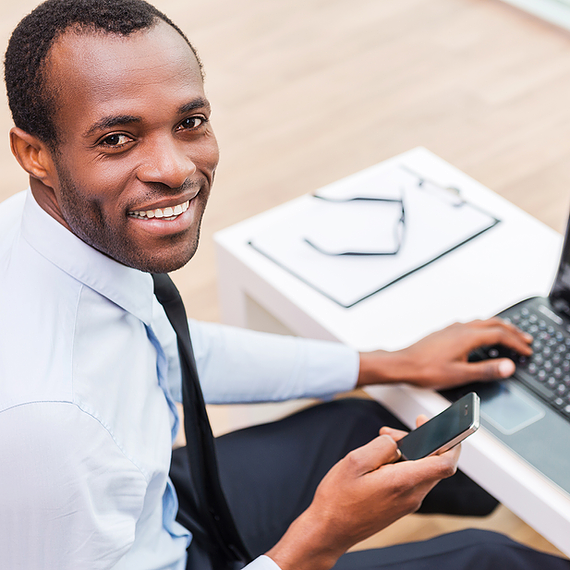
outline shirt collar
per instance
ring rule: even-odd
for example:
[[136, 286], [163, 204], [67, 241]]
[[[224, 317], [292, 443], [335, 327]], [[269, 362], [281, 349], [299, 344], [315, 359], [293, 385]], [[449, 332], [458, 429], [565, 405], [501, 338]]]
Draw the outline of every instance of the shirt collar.
[[138, 318], [147, 325], [151, 324], [154, 295], [152, 278], [150, 274], [126, 266], [108, 257], [84, 242], [47, 213], [38, 204], [28, 188], [22, 223], [22, 236], [36, 251], [63, 271], [88, 287], [96, 291]]

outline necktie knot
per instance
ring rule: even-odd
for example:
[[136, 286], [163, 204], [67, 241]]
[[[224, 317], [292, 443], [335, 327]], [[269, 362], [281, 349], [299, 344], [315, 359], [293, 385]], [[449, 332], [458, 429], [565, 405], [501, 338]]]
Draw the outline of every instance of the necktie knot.
[[179, 292], [172, 280], [167, 274], [152, 274], [154, 285], [154, 291], [155, 295], [161, 304], [164, 306], [164, 304], [180, 303], [181, 309], [185, 314], [185, 309]]

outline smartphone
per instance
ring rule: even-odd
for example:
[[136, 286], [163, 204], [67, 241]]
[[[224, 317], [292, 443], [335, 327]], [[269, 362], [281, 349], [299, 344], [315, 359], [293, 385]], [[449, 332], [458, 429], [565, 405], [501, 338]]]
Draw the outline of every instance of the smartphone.
[[445, 410], [405, 436], [397, 442], [402, 455], [402, 459], [413, 460], [419, 459], [427, 456], [441, 453], [450, 449], [477, 430], [480, 424], [479, 412], [480, 408], [480, 398], [475, 392], [471, 392], [457, 401]]

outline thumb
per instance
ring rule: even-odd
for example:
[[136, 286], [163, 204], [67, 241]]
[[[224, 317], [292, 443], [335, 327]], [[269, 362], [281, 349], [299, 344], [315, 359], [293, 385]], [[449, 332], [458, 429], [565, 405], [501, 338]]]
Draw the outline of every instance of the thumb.
[[462, 364], [463, 371], [463, 375], [466, 381], [487, 380], [501, 379], [508, 378], [513, 375], [516, 369], [515, 363], [511, 360], [507, 358], [496, 359], [473, 362]]
[[384, 434], [377, 437], [367, 444], [350, 452], [346, 457], [355, 475], [358, 476], [377, 470], [383, 465], [393, 462], [400, 458], [400, 453], [396, 443], [393, 438], [388, 435]]

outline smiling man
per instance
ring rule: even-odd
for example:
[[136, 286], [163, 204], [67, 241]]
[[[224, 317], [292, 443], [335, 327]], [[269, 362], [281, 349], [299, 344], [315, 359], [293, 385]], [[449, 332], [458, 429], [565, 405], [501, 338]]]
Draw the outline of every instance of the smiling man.
[[[0, 569], [204, 569], [248, 568], [260, 570], [379, 568], [523, 568], [569, 569], [568, 561], [537, 553], [490, 532], [465, 532], [375, 552], [344, 554], [348, 548], [423, 504], [423, 510], [484, 515], [496, 502], [460, 473], [434, 487], [455, 472], [459, 449], [417, 461], [397, 463], [396, 439], [402, 436], [399, 422], [376, 402], [347, 399], [320, 405], [279, 422], [230, 434], [213, 443], [201, 396], [211, 402], [261, 401], [327, 395], [365, 384], [406, 381], [419, 386], [446, 387], [473, 380], [510, 376], [515, 366], [509, 360], [468, 364], [467, 355], [477, 346], [499, 342], [528, 355], [530, 340], [514, 327], [496, 320], [453, 326], [402, 351], [361, 354], [335, 343], [278, 337], [191, 321], [192, 351], [184, 311], [169, 279], [163, 274], [186, 265], [197, 249], [200, 225], [219, 159], [199, 59], [184, 34], [164, 15], [142, 0], [48, 0], [26, 17], [14, 31], [6, 53], [5, 78], [15, 126], [11, 131], [11, 149], [30, 180], [30, 188], [0, 205], [0, 498]], [[176, 405], [184, 396], [187, 447], [171, 451], [179, 425]]]
[[[183, 37], [171, 26], [162, 24], [145, 33], [131, 34], [128, 41], [119, 34], [81, 33], [78, 24], [59, 38], [50, 49], [44, 70], [49, 76], [45, 89], [56, 94], [53, 103], [57, 124], [49, 153], [37, 152], [30, 134], [16, 128], [12, 133], [12, 146], [21, 163], [33, 176], [32, 191], [39, 205], [61, 224], [94, 248], [126, 265], [147, 272], [171, 271], [187, 263], [197, 248], [200, 222], [208, 197], [218, 159], [217, 145], [209, 123], [210, 107], [204, 93], [200, 65]], [[70, 86], [61, 91], [56, 85]]]

